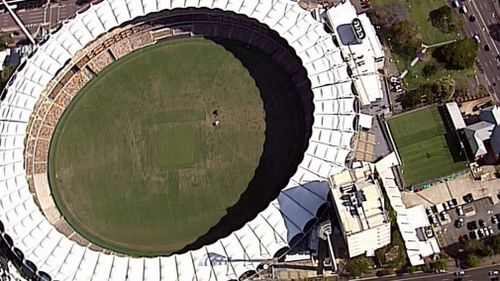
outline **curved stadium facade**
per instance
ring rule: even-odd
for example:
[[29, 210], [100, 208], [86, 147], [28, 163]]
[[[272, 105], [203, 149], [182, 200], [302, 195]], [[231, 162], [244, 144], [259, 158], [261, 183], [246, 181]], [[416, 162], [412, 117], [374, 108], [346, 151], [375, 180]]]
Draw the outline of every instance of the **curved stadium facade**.
[[[232, 280], [254, 271], [284, 256], [299, 243], [318, 219], [328, 199], [328, 177], [343, 170], [352, 151], [357, 127], [357, 100], [353, 93], [347, 67], [330, 33], [326, 31], [325, 26], [295, 2], [284, 0], [272, 1], [236, 0], [155, 0], [106, 0], [91, 6], [66, 22], [35, 50], [28, 60], [17, 69], [3, 93], [0, 109], [0, 229], [4, 246], [26, 275], [48, 280]], [[55, 126], [64, 109], [84, 85], [93, 78], [90, 72], [98, 73], [116, 60], [131, 52], [159, 41], [184, 36], [199, 36], [234, 40], [255, 48], [273, 58], [290, 76], [303, 104], [305, 138], [302, 142], [305, 151], [290, 178], [279, 189], [266, 195], [265, 206], [258, 207], [255, 213], [235, 213], [230, 229], [235, 230], [220, 237], [212, 236], [198, 241], [177, 254], [154, 257], [132, 257], [120, 255], [92, 244], [75, 234], [69, 226], [60, 224], [60, 216], [51, 200], [46, 177], [49, 142]]]

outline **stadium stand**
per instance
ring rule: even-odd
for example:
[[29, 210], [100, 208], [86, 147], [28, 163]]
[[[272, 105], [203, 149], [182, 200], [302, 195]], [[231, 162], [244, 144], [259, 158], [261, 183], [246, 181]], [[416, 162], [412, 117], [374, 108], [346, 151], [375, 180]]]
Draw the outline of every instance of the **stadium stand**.
[[[356, 137], [358, 102], [352, 91], [352, 83], [339, 50], [321, 22], [316, 21], [309, 12], [302, 10], [296, 2], [285, 0], [270, 1], [266, 0], [167, 0], [105, 0], [91, 6], [66, 22], [34, 51], [25, 63], [18, 68], [6, 87], [0, 107], [0, 196], [1, 246], [7, 249], [26, 275], [48, 280], [234, 280], [280, 258], [283, 250], [292, 247], [296, 238], [304, 235], [312, 221], [317, 220], [317, 212], [328, 199], [328, 177], [343, 170], [353, 150], [353, 141]], [[51, 223], [60, 219], [37, 199], [44, 187], [38, 184], [40, 176], [46, 180], [47, 160], [50, 138], [64, 109], [83, 86], [112, 62], [135, 50], [169, 37], [195, 34], [228, 37], [257, 47], [273, 57], [291, 76], [297, 85], [313, 93], [314, 113], [308, 148], [296, 172], [275, 200], [252, 220], [228, 236], [192, 251], [168, 256], [145, 258], [116, 255], [89, 243], [80, 237], [70, 240], [67, 227]], [[278, 34], [293, 49], [277, 52], [280, 45], [272, 40], [261, 40], [269, 36], [269, 31]], [[307, 72], [310, 84], [302, 78], [300, 67], [290, 63], [289, 56], [298, 56]], [[267, 29], [234, 15], [242, 15], [266, 25]], [[201, 12], [182, 8], [205, 8]], [[211, 10], [219, 11], [214, 13], [206, 13]], [[151, 14], [152, 19], [145, 20]]]

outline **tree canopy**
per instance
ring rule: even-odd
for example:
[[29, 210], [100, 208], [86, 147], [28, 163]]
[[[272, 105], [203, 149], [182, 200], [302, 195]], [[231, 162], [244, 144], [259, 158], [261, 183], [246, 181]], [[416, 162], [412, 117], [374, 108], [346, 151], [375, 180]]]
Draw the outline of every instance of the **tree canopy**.
[[396, 0], [392, 0], [392, 1], [380, 3], [374, 3], [372, 7], [372, 14], [371, 12], [373, 22], [377, 25], [384, 27], [389, 27], [395, 24], [403, 21], [407, 19], [408, 15], [408, 10], [407, 6], [401, 3], [401, 1]]
[[432, 60], [423, 67], [422, 71], [424, 75], [424, 76], [428, 77], [432, 76], [436, 74], [439, 68], [439, 64], [438, 64], [433, 60]]
[[368, 272], [370, 268], [370, 263], [367, 258], [363, 257], [364, 256], [360, 256], [347, 260], [347, 261], [345, 265], [345, 269], [348, 274], [352, 277], [357, 277], [362, 275], [363, 274]]
[[422, 42], [418, 27], [412, 22], [406, 20], [395, 24], [391, 27], [389, 31], [389, 35], [391, 39], [391, 43], [395, 46], [395, 51], [399, 54], [409, 57], [414, 57], [419, 49], [421, 48]]
[[455, 13], [451, 7], [445, 5], [437, 9], [433, 10], [429, 13], [429, 17], [433, 26], [439, 29], [441, 32], [446, 33], [458, 32], [462, 26], [462, 22], [457, 13]]
[[486, 245], [483, 241], [473, 240], [465, 240], [464, 243], [463, 248], [466, 254], [471, 254], [481, 256], [487, 256], [493, 254], [493, 250]]
[[415, 106], [423, 101], [428, 102], [444, 101], [451, 97], [454, 92], [455, 88], [455, 83], [454, 79], [447, 77], [443, 77], [435, 82], [427, 83], [419, 85], [417, 88], [410, 91], [402, 98], [402, 105], [406, 108]]
[[464, 69], [472, 67], [477, 56], [477, 44], [471, 39], [463, 39], [456, 42], [443, 46], [439, 47], [433, 52], [433, 56], [437, 59], [446, 64], [446, 68], [451, 69], [457, 70]]
[[13, 72], [14, 71], [14, 67], [10, 66], [3, 69], [5, 70], [1, 71], [0, 72], [0, 92], [1, 92], [8, 81], [8, 80]]
[[474, 267], [478, 267], [481, 263], [481, 258], [475, 255], [471, 254], [470, 254], [466, 256], [465, 261], [466, 266], [470, 268]]
[[500, 235], [497, 235], [493, 237], [491, 241], [491, 247], [495, 253], [496, 254], [500, 254]]
[[438, 270], [446, 270], [448, 266], [447, 262], [444, 260], [441, 259], [432, 264], [432, 268]]

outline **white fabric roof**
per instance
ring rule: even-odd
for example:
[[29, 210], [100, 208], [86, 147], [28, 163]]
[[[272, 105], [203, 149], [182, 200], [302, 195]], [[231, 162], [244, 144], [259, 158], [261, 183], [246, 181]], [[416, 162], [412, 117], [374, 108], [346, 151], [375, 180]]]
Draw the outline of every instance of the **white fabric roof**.
[[[287, 246], [291, 238], [302, 232], [306, 223], [315, 217], [316, 211], [327, 199], [328, 187], [325, 180], [329, 176], [345, 169], [346, 158], [352, 151], [351, 141], [356, 129], [353, 124], [355, 119], [354, 98], [346, 67], [330, 35], [323, 29], [323, 24], [313, 19], [310, 13], [301, 9], [296, 2], [284, 0], [110, 0], [104, 0], [64, 23], [62, 27], [37, 49], [22, 68], [18, 69], [6, 90], [6, 97], [0, 106], [0, 217], [8, 234], [13, 238], [15, 246], [22, 250], [26, 258], [57, 280], [219, 280], [237, 279], [245, 271], [256, 268], [260, 260], [271, 259], [280, 248]], [[167, 257], [146, 258], [120, 257], [99, 252], [80, 246], [57, 231], [46, 219], [35, 204], [28, 188], [23, 156], [26, 127], [36, 102], [55, 74], [81, 49], [104, 33], [136, 17], [169, 8], [197, 7], [217, 8], [245, 15], [260, 21], [277, 31], [294, 49], [306, 67], [313, 89], [316, 107], [314, 128], [306, 155], [280, 196], [254, 219], [229, 236], [197, 250]]]
[[466, 127], [466, 125], [460, 111], [457, 103], [455, 102], [449, 102], [451, 103], [446, 103], [446, 107], [451, 118], [453, 124], [456, 130], [462, 129]]

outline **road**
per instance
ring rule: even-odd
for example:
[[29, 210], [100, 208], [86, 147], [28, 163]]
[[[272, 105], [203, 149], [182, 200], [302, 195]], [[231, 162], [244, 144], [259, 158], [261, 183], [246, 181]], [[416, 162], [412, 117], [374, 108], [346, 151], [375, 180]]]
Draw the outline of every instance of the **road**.
[[[500, 29], [500, 3], [496, 0], [472, 0], [460, 2], [467, 6], [468, 13], [461, 16], [464, 18], [464, 26], [465, 32], [468, 37], [472, 37], [477, 33], [480, 38], [479, 50], [476, 65], [479, 71], [478, 78], [481, 84], [485, 84], [488, 88], [492, 97], [495, 101], [500, 102], [500, 60], [496, 60], [500, 53], [500, 38], [493, 39], [492, 32], [500, 32], [493, 29]], [[477, 19], [473, 22], [469, 20], [470, 15], [474, 15]], [[484, 49], [485, 44], [490, 47], [490, 52]]]
[[[79, 10], [84, 8], [84, 6], [79, 6], [75, 4], [75, 1], [60, 1], [60, 3], [47, 5], [43, 7], [26, 10], [22, 10], [16, 11], [18, 16], [31, 32], [32, 33], [36, 32], [39, 26], [46, 28], [53, 28], [58, 22], [71, 17]], [[0, 12], [0, 31], [19, 31], [19, 29], [12, 17], [6, 12]]]
[[378, 281], [442, 281], [449, 281], [460, 280], [460, 277], [462, 281], [486, 281], [491, 279], [488, 275], [488, 272], [494, 270], [500, 270], [500, 265], [490, 265], [482, 267], [473, 269], [465, 270], [465, 274], [464, 276], [455, 276], [453, 271], [445, 274], [421, 273], [403, 276], [398, 276], [378, 277], [374, 278], [358, 279], [359, 280], [368, 280], [375, 279]]

